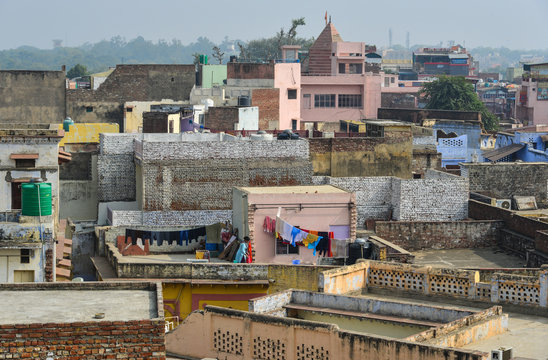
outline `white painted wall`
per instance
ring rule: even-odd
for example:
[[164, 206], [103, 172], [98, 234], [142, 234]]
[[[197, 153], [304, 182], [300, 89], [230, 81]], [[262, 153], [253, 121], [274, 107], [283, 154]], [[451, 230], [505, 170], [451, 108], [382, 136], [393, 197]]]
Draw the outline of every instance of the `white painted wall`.
[[237, 128], [234, 130], [259, 130], [259, 107], [243, 107], [239, 109], [239, 121], [236, 125]]
[[14, 283], [14, 270], [30, 270], [34, 271], [34, 282], [41, 282], [45, 281], [43, 268], [46, 263], [42, 264], [41, 256], [42, 248], [31, 250], [30, 262], [21, 264], [20, 249], [0, 249], [0, 282], [5, 282]]

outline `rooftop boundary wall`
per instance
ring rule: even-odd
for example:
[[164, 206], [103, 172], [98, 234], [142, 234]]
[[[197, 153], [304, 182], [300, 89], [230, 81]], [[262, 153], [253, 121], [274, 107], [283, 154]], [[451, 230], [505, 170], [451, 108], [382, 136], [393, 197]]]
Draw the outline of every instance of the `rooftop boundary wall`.
[[[204, 311], [194, 312], [177, 328], [166, 336], [166, 348], [169, 353], [197, 358], [229, 358], [234, 360], [255, 358], [288, 360], [307, 359], [324, 359], [339, 360], [357, 358], [365, 360], [380, 359], [406, 360], [415, 359], [430, 360], [439, 359], [486, 360], [488, 355], [482, 352], [444, 348], [384, 337], [368, 335], [342, 330], [336, 325], [296, 319], [279, 317], [211, 306], [207, 306]], [[187, 341], [190, 337], [194, 341]]]
[[107, 218], [110, 226], [198, 226], [209, 225], [221, 222], [232, 221], [232, 210], [213, 210], [167, 211], [151, 211], [129, 210], [111, 210], [109, 208]]
[[396, 264], [367, 260], [357, 264], [326, 271], [320, 274], [318, 288], [323, 292], [331, 294], [348, 294], [366, 292], [371, 289], [381, 289], [400, 292], [411, 295], [435, 296], [473, 301], [501, 304], [523, 305], [528, 307], [546, 309], [548, 305], [548, 270], [542, 270], [538, 272], [538, 276], [514, 275], [499, 273], [494, 273], [489, 282], [480, 282], [480, 275], [478, 271], [428, 267], [405, 264]]
[[0, 326], [0, 347], [2, 354], [12, 354], [14, 358], [18, 355], [23, 357], [64, 359], [69, 358], [80, 358], [93, 359], [116, 358], [117, 354], [124, 354], [128, 357], [165, 360], [165, 326], [162, 289], [160, 283], [130, 282], [115, 283], [89, 282], [83, 283], [42, 283], [0, 284], [0, 290], [30, 291], [41, 290], [126, 290], [151, 290], [156, 291], [157, 301], [157, 312], [155, 318], [125, 321], [85, 321], [40, 323], [20, 324], [22, 323], [4, 324]]

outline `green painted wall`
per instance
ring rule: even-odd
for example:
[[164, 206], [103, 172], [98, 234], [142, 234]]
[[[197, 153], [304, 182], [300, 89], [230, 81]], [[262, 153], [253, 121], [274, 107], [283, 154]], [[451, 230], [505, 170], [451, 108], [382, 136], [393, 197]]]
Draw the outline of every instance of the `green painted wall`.
[[202, 83], [202, 88], [210, 88], [214, 85], [223, 85], [223, 81], [227, 79], [227, 65], [202, 65], [201, 71]]

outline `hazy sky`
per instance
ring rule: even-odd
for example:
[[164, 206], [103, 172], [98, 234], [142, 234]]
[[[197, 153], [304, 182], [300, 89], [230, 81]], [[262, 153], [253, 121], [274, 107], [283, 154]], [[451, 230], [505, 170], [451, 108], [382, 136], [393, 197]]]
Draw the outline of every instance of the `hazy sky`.
[[479, 46], [504, 46], [514, 49], [548, 49], [548, 0], [379, 0], [375, 1], [359, 0], [315, 1], [275, 0], [204, 1], [190, 0], [86, 0], [0, 0], [0, 50], [29, 45], [41, 48], [52, 48], [52, 39], [62, 39], [65, 46], [77, 46], [87, 42], [95, 42], [118, 35], [130, 40], [140, 35], [149, 40], [178, 38], [185, 44], [192, 42], [199, 36], [204, 36], [215, 42], [219, 42], [225, 37], [246, 40], [271, 36], [283, 26], [287, 29], [292, 18], [305, 17], [307, 25], [299, 30], [299, 35], [307, 37], [317, 36], [325, 26], [324, 15], [326, 10], [345, 41], [360, 41], [385, 47], [388, 43], [388, 29], [393, 28], [393, 44], [405, 44], [406, 31], [410, 31], [410, 44], [436, 44], [441, 41], [454, 40], [458, 43], [464, 43], [469, 48]]

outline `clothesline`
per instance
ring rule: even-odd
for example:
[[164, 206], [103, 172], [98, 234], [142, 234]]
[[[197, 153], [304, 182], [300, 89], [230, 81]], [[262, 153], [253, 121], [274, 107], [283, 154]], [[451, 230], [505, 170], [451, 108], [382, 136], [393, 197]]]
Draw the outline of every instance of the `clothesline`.
[[313, 231], [299, 228], [290, 224], [278, 216], [274, 220], [266, 215], [263, 225], [263, 231], [270, 233], [274, 233], [274, 239], [280, 238], [293, 246], [301, 245], [313, 250], [313, 255], [316, 256], [317, 250], [320, 250], [320, 255], [331, 257], [330, 244], [334, 233]]

